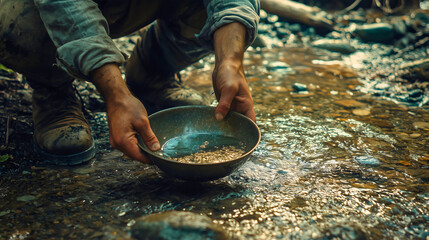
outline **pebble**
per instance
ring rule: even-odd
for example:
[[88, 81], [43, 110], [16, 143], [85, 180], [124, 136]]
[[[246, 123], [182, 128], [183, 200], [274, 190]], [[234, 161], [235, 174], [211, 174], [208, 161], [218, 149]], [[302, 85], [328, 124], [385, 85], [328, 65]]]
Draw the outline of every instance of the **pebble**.
[[397, 133], [397, 136], [402, 139], [405, 140], [409, 140], [409, 135], [406, 133]]
[[356, 161], [363, 165], [366, 165], [375, 166], [380, 164], [380, 161], [377, 159], [371, 156], [358, 156], [354, 158]]
[[289, 27], [289, 30], [293, 32], [294, 33], [302, 32], [301, 31], [301, 25], [296, 23], [295, 24], [291, 24]]
[[303, 92], [308, 91], [307, 85], [306, 84], [298, 83], [294, 83], [292, 86], [293, 91], [298, 92]]
[[366, 24], [360, 25], [355, 27], [353, 33], [358, 36], [361, 40], [369, 42], [374, 42], [385, 43], [391, 41], [394, 37], [394, 31], [392, 25], [391, 25], [387, 23], [375, 23], [371, 24]]
[[10, 210], [4, 210], [6, 211], [1, 211], [0, 213], [0, 217], [4, 216], [10, 213]]
[[271, 86], [267, 87], [268, 89], [274, 92], [287, 92], [288, 90], [287, 88], [280, 86]]
[[314, 47], [323, 49], [328, 50], [333, 52], [337, 52], [345, 54], [350, 54], [356, 52], [356, 49], [347, 42], [347, 41], [335, 39], [319, 39], [321, 40], [314, 41], [311, 45]]
[[419, 21], [423, 23], [429, 24], [429, 14], [428, 14], [424, 12], [422, 11], [424, 10], [419, 10], [421, 11], [416, 11], [412, 14], [412, 18], [415, 20]]
[[280, 61], [274, 61], [269, 63], [268, 62], [267, 68], [272, 71], [274, 71], [278, 70], [291, 68], [292, 67], [288, 64], [284, 62]]
[[415, 122], [414, 121], [413, 126], [415, 129], [420, 129], [429, 130], [429, 122]]
[[18, 196], [17, 201], [28, 202], [35, 200], [35, 196], [31, 195], [24, 195], [19, 197]]
[[167, 211], [169, 212], [156, 213], [141, 217], [135, 220], [135, 224], [131, 228], [132, 237], [136, 239], [182, 239], [227, 239], [226, 234], [220, 225], [213, 223], [212, 219], [207, 216], [185, 211]]
[[372, 119], [367, 123], [371, 123], [369, 124], [383, 128], [393, 128], [394, 126], [394, 125], [386, 120], [380, 119]]
[[422, 135], [418, 133], [417, 133], [413, 133], [409, 135], [411, 138], [418, 138]]
[[380, 90], [385, 90], [391, 87], [391, 85], [387, 83], [377, 83], [374, 87], [375, 89]]
[[366, 109], [353, 109], [352, 112], [354, 115], [361, 116], [366, 116], [370, 115], [371, 111], [370, 113], [370, 110]]
[[319, 86], [313, 85], [315, 84], [310, 83], [310, 85], [309, 83], [307, 87], [309, 91], [313, 91], [317, 89]]

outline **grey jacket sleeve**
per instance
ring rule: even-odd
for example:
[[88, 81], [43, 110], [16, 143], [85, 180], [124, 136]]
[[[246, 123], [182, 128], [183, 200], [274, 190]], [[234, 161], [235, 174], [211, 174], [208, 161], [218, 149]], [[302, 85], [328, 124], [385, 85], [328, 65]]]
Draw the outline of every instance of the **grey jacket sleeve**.
[[108, 24], [98, 7], [97, 4], [90, 0], [34, 0], [35, 4], [39, 11], [41, 18], [50, 37], [57, 48], [57, 61], [59, 65], [71, 75], [77, 78], [88, 80], [88, 76], [91, 71], [107, 63], [123, 63], [125, 60], [124, 56], [115, 45], [108, 34]]
[[257, 35], [257, 27], [259, 22], [260, 2], [259, 0], [204, 0], [207, 10], [207, 20], [203, 28], [197, 37], [207, 48], [213, 50], [213, 34], [218, 28], [226, 24], [234, 22], [240, 22], [247, 28], [247, 46], [249, 46], [255, 39]]

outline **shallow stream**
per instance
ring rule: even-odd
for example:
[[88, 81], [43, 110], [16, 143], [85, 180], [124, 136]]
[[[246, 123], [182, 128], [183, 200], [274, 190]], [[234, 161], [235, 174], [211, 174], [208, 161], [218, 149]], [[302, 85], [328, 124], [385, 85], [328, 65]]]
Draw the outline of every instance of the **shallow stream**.
[[[0, 239], [51, 238], [80, 238], [125, 239], [136, 218], [148, 214], [170, 210], [184, 210], [207, 215], [225, 228], [230, 237], [236, 239], [429, 239], [429, 110], [427, 105], [422, 107], [407, 107], [367, 95], [358, 90], [361, 84], [359, 75], [339, 57], [324, 51], [304, 48], [253, 50], [245, 55], [246, 72], [255, 102], [257, 121], [262, 133], [262, 141], [247, 163], [231, 175], [222, 179], [202, 183], [186, 182], [168, 177], [154, 166], [146, 165], [124, 158], [121, 152], [110, 150], [105, 113], [99, 113], [93, 123], [96, 141], [100, 147], [97, 157], [89, 164], [73, 168], [59, 168], [48, 166], [34, 166], [19, 174], [3, 174], [0, 183]], [[211, 96], [211, 64], [205, 64], [201, 61], [183, 72], [188, 84]], [[213, 58], [206, 58], [206, 62], [213, 63]]]

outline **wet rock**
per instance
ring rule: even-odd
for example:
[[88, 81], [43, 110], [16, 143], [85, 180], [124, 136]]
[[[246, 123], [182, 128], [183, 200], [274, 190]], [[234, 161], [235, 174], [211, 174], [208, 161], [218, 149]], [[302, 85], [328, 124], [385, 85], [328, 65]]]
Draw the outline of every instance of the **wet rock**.
[[296, 92], [307, 92], [308, 90], [307, 86], [306, 84], [298, 83], [294, 83], [292, 86], [293, 91]]
[[18, 196], [17, 201], [28, 202], [35, 200], [35, 196], [31, 195], [24, 195], [19, 197]]
[[313, 85], [315, 84], [310, 83], [310, 85], [309, 83], [307, 87], [309, 91], [313, 91], [317, 89], [319, 86]]
[[261, 21], [266, 19], [268, 16], [268, 14], [265, 10], [261, 9], [260, 10], [260, 15], [259, 13], [261, 20]]
[[392, 86], [387, 83], [382, 82], [384, 83], [376, 83], [378, 84], [374, 85], [374, 89], [379, 90], [385, 90], [391, 87]]
[[267, 68], [268, 70], [273, 71], [289, 69], [291, 69], [291, 66], [288, 64], [284, 62], [280, 61], [274, 61], [269, 63], [268, 62]]
[[352, 112], [354, 115], [361, 116], [366, 116], [370, 115], [371, 111], [370, 113], [370, 110], [366, 109], [353, 109]]
[[10, 213], [10, 210], [4, 210], [6, 211], [1, 211], [0, 213], [0, 217], [4, 216]]
[[301, 26], [300, 24], [294, 23], [296, 24], [292, 24], [289, 26], [289, 30], [294, 33], [298, 33], [302, 31]]
[[267, 17], [267, 21], [270, 23], [277, 23], [279, 19], [279, 17], [277, 15], [273, 14], [272, 14]]
[[414, 121], [413, 126], [415, 129], [420, 129], [429, 130], [429, 122], [415, 122]]
[[416, 10], [411, 14], [411, 18], [416, 21], [418, 21], [422, 23], [422, 25], [427, 24], [429, 24], [429, 14], [427, 12], [420, 10]]
[[365, 104], [361, 102], [355, 101], [357, 100], [353, 100], [347, 99], [349, 100], [339, 100], [334, 102], [335, 104], [348, 108], [354, 108], [361, 107], [365, 106]]
[[407, 32], [407, 26], [404, 20], [403, 19], [398, 17], [399, 18], [396, 18], [392, 19], [391, 24], [396, 35], [404, 36]]
[[370, 119], [367, 121], [366, 122], [372, 125], [377, 126], [381, 128], [393, 128], [394, 126], [393, 124], [386, 120], [380, 119]]
[[363, 165], [375, 166], [380, 164], [380, 161], [377, 159], [371, 156], [358, 156], [354, 158], [357, 162]]
[[408, 46], [409, 46], [410, 42], [410, 39], [406, 36], [405, 36], [401, 38], [395, 42], [395, 47], [400, 48], [404, 48]]
[[394, 31], [392, 25], [391, 25], [387, 23], [375, 23], [373, 24], [366, 24], [358, 26], [356, 26], [353, 32], [353, 33], [357, 36], [362, 40], [368, 42], [372, 42], [387, 43], [394, 39]]
[[280, 86], [269, 86], [268, 89], [274, 92], [284, 92], [282, 93], [288, 92], [288, 89], [284, 87]]
[[350, 45], [347, 41], [335, 39], [319, 39], [321, 40], [314, 41], [311, 45], [314, 47], [323, 49], [328, 50], [333, 52], [337, 52], [345, 54], [355, 53], [356, 49]]
[[418, 133], [417, 133], [413, 133], [409, 135], [411, 138], [418, 138], [422, 135]]
[[292, 32], [285, 28], [278, 28], [276, 29], [277, 35], [280, 38], [285, 38], [293, 34]]
[[132, 226], [131, 231], [133, 237], [137, 239], [148, 239], [171, 240], [178, 239], [176, 240], [185, 239], [227, 239], [225, 232], [219, 225], [213, 223], [213, 221], [208, 217], [190, 212], [170, 211], [166, 212], [153, 214], [136, 219], [136, 223]]

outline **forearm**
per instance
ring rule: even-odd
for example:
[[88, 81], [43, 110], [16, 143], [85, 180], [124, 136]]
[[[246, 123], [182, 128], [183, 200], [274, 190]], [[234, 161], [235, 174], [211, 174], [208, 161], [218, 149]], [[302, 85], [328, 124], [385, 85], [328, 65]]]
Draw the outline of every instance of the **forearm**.
[[224, 118], [231, 109], [247, 116], [251, 119], [255, 121], [255, 114], [253, 108], [253, 101], [245, 76], [243, 66], [243, 58], [246, 47], [246, 28], [240, 23], [236, 22], [221, 26], [214, 34], [214, 45], [216, 62], [212, 77], [213, 77], [213, 85], [218, 102], [219, 102], [215, 111], [216, 119], [220, 120]]
[[242, 67], [243, 56], [246, 49], [246, 28], [240, 23], [232, 23], [225, 25], [215, 31], [214, 36], [214, 45], [216, 64], [219, 64], [223, 62], [228, 61], [236, 67]]
[[103, 97], [106, 103], [109, 127], [110, 141], [112, 147], [118, 149], [128, 156], [145, 163], [149, 163], [138, 147], [138, 141], [135, 135], [139, 134], [142, 138], [145, 144], [153, 151], [159, 150], [160, 145], [155, 135], [150, 127], [149, 121], [146, 110], [141, 102], [131, 94], [123, 79], [120, 71], [117, 65], [113, 63], [109, 63], [92, 71], [90, 75], [92, 80]]

